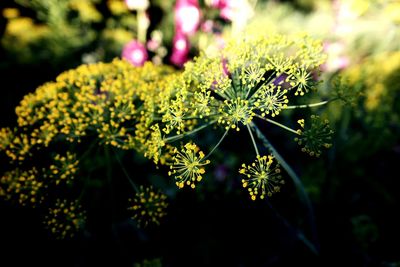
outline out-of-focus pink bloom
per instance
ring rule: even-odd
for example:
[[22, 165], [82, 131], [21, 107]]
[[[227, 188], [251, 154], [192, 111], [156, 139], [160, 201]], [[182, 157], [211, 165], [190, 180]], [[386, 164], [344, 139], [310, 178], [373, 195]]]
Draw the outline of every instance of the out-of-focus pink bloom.
[[250, 4], [249, 4], [248, 0], [212, 0], [211, 5], [212, 6], [216, 8], [220, 9], [220, 17], [226, 20], [239, 22], [242, 24], [246, 24], [249, 18], [253, 16], [254, 15], [254, 11]]
[[173, 64], [182, 67], [185, 62], [188, 61], [189, 47], [189, 42], [187, 37], [183, 34], [178, 32], [174, 37], [173, 41], [172, 54], [170, 60]]
[[324, 43], [323, 47], [325, 52], [328, 54], [328, 58], [326, 62], [322, 67], [322, 70], [329, 72], [332, 72], [346, 68], [350, 63], [350, 61], [348, 57], [344, 55], [345, 53], [345, 46], [343, 43], [339, 42], [324, 42]]
[[155, 51], [159, 46], [160, 48], [160, 42], [157, 41], [153, 39], [149, 39], [151, 40], [148, 40], [146, 46], [147, 44], [147, 48], [151, 51]]
[[228, 69], [227, 63], [228, 65], [228, 63], [226, 58], [223, 58], [222, 60], [222, 64], [223, 74], [227, 76], [231, 75], [230, 74], [230, 73]]
[[222, 8], [220, 13], [220, 17], [224, 19], [232, 21], [234, 19], [235, 15], [235, 13], [233, 9], [229, 6]]
[[124, 46], [122, 53], [122, 58], [126, 59], [134, 65], [137, 66], [142, 66], [144, 63], [148, 58], [148, 54], [146, 49], [143, 44], [142, 44], [136, 40], [132, 40]]
[[149, 6], [149, 0], [125, 0], [126, 6], [131, 10], [146, 10]]
[[177, 0], [174, 9], [174, 14], [175, 26], [176, 32], [178, 32], [190, 35], [194, 34], [197, 30], [199, 26], [200, 22], [200, 12], [199, 5], [197, 0]]
[[215, 36], [216, 40], [217, 47], [220, 49], [223, 49], [225, 47], [226, 43], [226, 42], [222, 35], [219, 34]]
[[214, 8], [221, 9], [226, 7], [232, 0], [211, 0], [210, 2], [210, 6]]
[[335, 72], [335, 71], [344, 69], [349, 66], [350, 62], [349, 58], [345, 56], [341, 56], [339, 57], [326, 60], [328, 61], [323, 65], [322, 66], [322, 70], [329, 72]]
[[201, 29], [202, 31], [207, 33], [211, 33], [213, 30], [213, 28], [214, 24], [212, 20], [209, 20], [205, 21], [203, 24], [202, 22]]

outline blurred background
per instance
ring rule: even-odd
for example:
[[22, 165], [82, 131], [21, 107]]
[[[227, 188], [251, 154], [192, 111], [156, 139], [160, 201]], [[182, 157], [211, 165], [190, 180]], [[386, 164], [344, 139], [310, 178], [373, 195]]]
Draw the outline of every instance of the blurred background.
[[[202, 51], [207, 54], [220, 49], [228, 39], [246, 34], [292, 34], [305, 33], [322, 40], [327, 58], [321, 73], [322, 81], [315, 101], [328, 99], [335, 84], [342, 83], [341, 92], [348, 101], [344, 103], [334, 102], [320, 109], [318, 113], [329, 119], [334, 132], [333, 147], [317, 159], [312, 159], [294, 149], [293, 142], [277, 132], [274, 142], [301, 178], [314, 208], [315, 226], [310, 230], [307, 213], [296, 193], [296, 188], [289, 182], [267, 203], [253, 203], [241, 190], [236, 168], [240, 153], [226, 153], [236, 149], [228, 144], [242, 144], [231, 136], [216, 156], [219, 166], [198, 190], [178, 192], [150, 163], [132, 152], [123, 159], [128, 172], [140, 176], [167, 192], [171, 199], [167, 217], [158, 228], [138, 229], [126, 213], [123, 201], [129, 190], [124, 179], [114, 181], [110, 190], [110, 184], [94, 183], [90, 189], [92, 197], [87, 229], [71, 240], [56, 240], [43, 229], [40, 209], [23, 208], [0, 199], [0, 240], [3, 248], [0, 252], [1, 266], [37, 265], [42, 266], [289, 266], [297, 265], [316, 266], [400, 266], [400, 248], [397, 244], [400, 237], [398, 166], [400, 162], [400, 0], [294, 0], [290, 1], [224, 0], [150, 0], [2, 0], [0, 21], [1, 127], [16, 127], [15, 108], [25, 95], [64, 71], [85, 63], [108, 62], [117, 57], [124, 57], [135, 66], [142, 66], [146, 60], [179, 68]], [[321, 251], [317, 255], [307, 246], [299, 233], [310, 236], [315, 231]], [[122, 170], [114, 170], [113, 176], [123, 176]], [[103, 171], [100, 167], [95, 173], [101, 177]]]

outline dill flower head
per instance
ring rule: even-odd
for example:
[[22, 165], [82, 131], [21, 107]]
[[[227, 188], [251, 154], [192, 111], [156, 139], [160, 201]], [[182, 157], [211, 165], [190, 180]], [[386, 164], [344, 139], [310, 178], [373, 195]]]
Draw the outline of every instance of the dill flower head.
[[135, 195], [133, 199], [129, 199], [130, 203], [128, 210], [133, 211], [133, 215], [132, 218], [137, 221], [138, 225], [141, 227], [145, 227], [151, 224], [160, 224], [160, 219], [166, 215], [166, 210], [169, 204], [166, 202], [167, 196], [159, 190], [155, 190], [152, 186], [144, 188], [145, 187], [141, 186], [139, 192]]
[[1, 128], [0, 131], [0, 150], [5, 150], [11, 143], [13, 139], [14, 133], [13, 135], [13, 131], [9, 128]]
[[210, 163], [210, 161], [203, 158], [205, 157], [203, 152], [199, 149], [197, 145], [193, 143], [187, 143], [180, 151], [175, 147], [174, 153], [173, 160], [172, 158], [173, 163], [170, 167], [169, 175], [174, 176], [176, 180], [176, 184], [179, 188], [183, 188], [186, 185], [195, 188], [197, 182], [201, 181], [205, 172], [204, 166]]
[[43, 194], [43, 190], [47, 187], [45, 183], [37, 178], [39, 178], [37, 169], [35, 168], [25, 171], [17, 168], [11, 171], [5, 173], [0, 179], [0, 196], [4, 197], [7, 200], [13, 200], [24, 206], [28, 205], [35, 206], [39, 203], [43, 202], [44, 199]]
[[76, 201], [72, 201], [64, 200], [57, 199], [55, 206], [49, 209], [48, 213], [45, 217], [44, 222], [46, 228], [58, 239], [72, 238], [84, 225], [86, 218], [86, 212], [82, 210], [82, 206]]
[[241, 180], [244, 188], [248, 188], [248, 191], [252, 200], [256, 200], [257, 197], [264, 199], [266, 195], [271, 196], [274, 192], [278, 192], [280, 190], [280, 186], [285, 183], [281, 178], [281, 172], [279, 167], [274, 164], [274, 159], [272, 155], [264, 156], [257, 155], [256, 161], [250, 165], [242, 164], [242, 167], [239, 171], [239, 173], [244, 175], [247, 177]]
[[7, 145], [5, 148], [5, 152], [8, 157], [13, 161], [24, 161], [27, 157], [31, 156], [31, 150], [33, 145], [31, 139], [27, 134], [23, 133], [17, 134], [19, 133], [14, 133], [14, 135], [10, 132], [8, 132], [8, 134], [5, 139], [3, 139], [4, 144], [2, 145]]
[[307, 153], [311, 156], [319, 157], [322, 152], [322, 148], [328, 148], [332, 146], [331, 142], [333, 131], [330, 127], [328, 120], [319, 118], [321, 117], [312, 114], [307, 126], [304, 119], [298, 120], [298, 122], [302, 129], [296, 130], [300, 136], [293, 139], [302, 147], [302, 151]]
[[197, 114], [203, 120], [217, 119], [218, 123], [225, 128], [233, 128], [237, 130], [251, 123], [255, 116], [274, 117], [287, 107], [291, 97], [302, 96], [315, 87], [316, 83], [313, 73], [318, 73], [318, 67], [326, 60], [322, 52], [322, 44], [311, 39], [306, 36], [290, 36], [272, 35], [270, 36], [254, 37], [248, 36], [242, 39], [231, 40], [221, 52], [211, 55], [202, 54], [191, 63], [185, 65], [185, 69], [182, 75], [187, 81], [183, 89], [187, 92], [185, 101], [190, 103], [189, 107], [195, 108], [196, 112], [192, 114], [192, 110], [185, 110], [185, 114], [177, 118], [181, 120]]
[[53, 164], [51, 164], [48, 171], [44, 170], [44, 177], [53, 179], [56, 185], [64, 181], [66, 184], [70, 184], [74, 178], [74, 176], [78, 170], [77, 167], [79, 162], [76, 158], [76, 155], [71, 153], [72, 152], [67, 152], [66, 155], [57, 154], [53, 159]]
[[221, 116], [219, 118], [218, 122], [221, 124], [226, 124], [226, 129], [230, 128], [235, 129], [239, 131], [240, 124], [246, 125], [251, 122], [254, 115], [252, 108], [249, 104], [249, 100], [244, 100], [239, 97], [232, 100], [225, 100], [219, 111], [221, 112]]
[[166, 144], [164, 140], [160, 129], [158, 124], [156, 124], [150, 127], [151, 132], [150, 137], [145, 143], [144, 146], [146, 148], [145, 151], [144, 156], [150, 159], [154, 159], [153, 160], [156, 165], [160, 160], [161, 154], [161, 150]]
[[278, 87], [272, 84], [264, 85], [255, 93], [256, 100], [254, 104], [260, 111], [262, 116], [264, 117], [268, 115], [274, 117], [279, 114], [282, 109], [286, 107], [289, 101], [287, 95], [288, 91], [285, 89], [281, 89], [278, 85]]

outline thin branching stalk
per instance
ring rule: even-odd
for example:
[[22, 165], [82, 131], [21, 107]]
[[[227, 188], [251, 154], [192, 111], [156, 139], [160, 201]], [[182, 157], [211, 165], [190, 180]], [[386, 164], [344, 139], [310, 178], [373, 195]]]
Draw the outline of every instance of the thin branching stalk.
[[137, 186], [130, 177], [127, 171], [123, 165], [119, 157], [119, 156], [115, 150], [113, 148], [114, 155], [115, 153], [115, 159], [116, 157], [117, 161], [119, 164], [125, 176], [136, 193], [140, 192], [139, 191], [138, 187]]
[[290, 166], [276, 150], [265, 136], [253, 122], [251, 125], [255, 132], [257, 136], [262, 142], [264, 146], [268, 149], [286, 171], [294, 183], [299, 193], [299, 196], [302, 201], [307, 209], [308, 213], [308, 218], [311, 228], [312, 238], [314, 245], [316, 253], [319, 251], [319, 244], [317, 236], [316, 229], [314, 211], [311, 202], [307, 193], [300, 179], [294, 171]]
[[297, 131], [286, 126], [273, 120], [266, 118], [263, 117], [257, 114], [255, 114], [256, 117], [268, 122], [276, 125], [286, 130], [298, 135], [299, 133]]
[[298, 105], [287, 106], [282, 109], [291, 109], [308, 108], [315, 107], [325, 105], [334, 100], [332, 99], [330, 100], [328, 100], [315, 103], [310, 104]]
[[260, 155], [255, 141], [254, 138], [252, 131], [249, 125], [248, 124], [246, 125], [250, 135], [255, 151], [257, 156], [259, 156]]
[[173, 142], [178, 140], [187, 136], [195, 133], [217, 122], [217, 120], [214, 120], [201, 126], [195, 129], [185, 133], [169, 137], [164, 139], [165, 142]]
[[229, 130], [230, 129], [227, 129], [221, 138], [211, 151], [202, 159], [203, 161], [207, 159], [208, 157], [212, 155], [212, 154], [222, 142], [226, 136]]

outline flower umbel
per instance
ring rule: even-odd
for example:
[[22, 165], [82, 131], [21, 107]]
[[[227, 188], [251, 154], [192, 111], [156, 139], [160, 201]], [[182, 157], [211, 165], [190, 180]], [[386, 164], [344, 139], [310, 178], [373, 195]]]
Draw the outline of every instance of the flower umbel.
[[86, 215], [82, 208], [77, 201], [73, 201], [63, 200], [58, 199], [54, 207], [49, 209], [49, 213], [45, 218], [44, 223], [51, 233], [55, 235], [57, 239], [71, 238], [82, 228], [84, 223], [86, 219]]
[[72, 153], [68, 152], [67, 151], [66, 155], [57, 154], [54, 158], [54, 161], [52, 165], [50, 165], [48, 174], [45, 174], [45, 177], [49, 177], [49, 178], [53, 179], [57, 186], [60, 182], [65, 182], [66, 184], [70, 184], [74, 178], [74, 176], [76, 173], [78, 169], [77, 168], [79, 162], [76, 158], [76, 155]]
[[140, 227], [145, 227], [152, 223], [159, 225], [160, 223], [160, 219], [166, 215], [166, 208], [168, 207], [168, 203], [166, 202], [167, 196], [158, 190], [156, 191], [152, 186], [144, 188], [145, 187], [141, 186], [139, 192], [135, 195], [133, 199], [128, 199], [131, 203], [128, 209], [134, 212], [132, 218], [137, 221]]
[[323, 147], [328, 148], [332, 146], [331, 141], [333, 132], [330, 128], [329, 121], [321, 119], [320, 116], [312, 115], [309, 127], [306, 127], [304, 119], [298, 120], [298, 122], [302, 129], [297, 130], [300, 136], [294, 139], [299, 145], [303, 146], [302, 151], [307, 153], [311, 156], [319, 157], [322, 151], [321, 150]]
[[278, 165], [274, 165], [274, 159], [272, 155], [264, 156], [257, 155], [256, 161], [250, 165], [242, 164], [242, 168], [238, 171], [247, 177], [241, 180], [244, 188], [248, 188], [249, 193], [252, 200], [256, 200], [258, 195], [260, 199], [264, 199], [266, 195], [271, 196], [275, 192], [279, 192], [281, 185], [285, 183], [281, 178], [280, 172], [281, 171]]
[[29, 205], [31, 206], [35, 206], [39, 203], [43, 202], [44, 198], [42, 192], [47, 186], [43, 181], [38, 179], [38, 172], [36, 168], [33, 168], [26, 171], [17, 168], [11, 171], [5, 173], [0, 179], [0, 196], [8, 200], [14, 200], [23, 206]]
[[192, 143], [188, 143], [179, 151], [176, 147], [174, 153], [173, 162], [170, 167], [171, 171], [169, 173], [170, 177], [173, 174], [176, 180], [176, 184], [179, 188], [183, 188], [186, 184], [192, 188], [195, 188], [195, 184], [201, 181], [202, 177], [205, 172], [204, 166], [210, 163], [210, 161], [204, 159], [205, 156], [203, 152], [199, 150], [198, 146]]
[[246, 125], [251, 122], [254, 115], [252, 108], [249, 104], [249, 100], [244, 100], [239, 97], [232, 100], [225, 100], [222, 107], [220, 108], [221, 116], [219, 119], [219, 123], [226, 124], [226, 129], [230, 128], [235, 129], [239, 131], [241, 124]]

